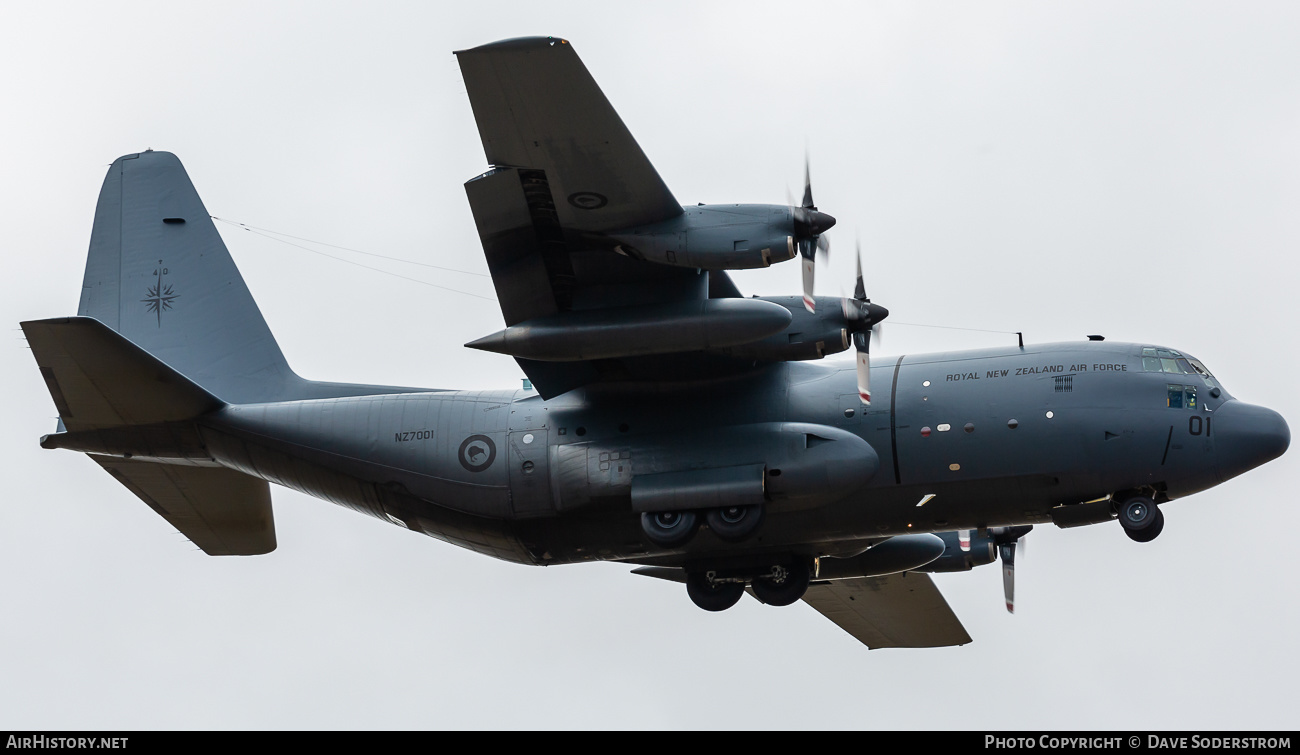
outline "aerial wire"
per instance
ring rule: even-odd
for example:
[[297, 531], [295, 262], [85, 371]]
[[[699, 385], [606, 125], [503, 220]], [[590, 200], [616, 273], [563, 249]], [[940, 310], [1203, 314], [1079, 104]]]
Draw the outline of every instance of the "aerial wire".
[[[488, 301], [496, 302], [496, 299], [410, 277], [379, 268], [288, 241], [273, 235], [278, 232], [270, 231], [210, 215], [213, 220], [217, 220], [271, 240], [332, 259], [373, 271], [431, 287]], [[451, 269], [429, 264], [371, 253], [284, 234], [279, 234], [292, 238], [377, 257], [454, 272], [489, 277], [483, 274]]]
[[379, 254], [314, 240], [270, 229], [262, 228], [239, 222], [225, 219], [214, 216], [209, 216], [214, 220], [233, 225], [250, 230], [272, 234], [310, 243], [379, 258], [451, 272], [482, 277], [490, 277], [490, 274], [455, 269], [427, 263]]
[[982, 329], [963, 327], [926, 324], [904, 322], [891, 319], [889, 321], [890, 325], [898, 325], [944, 329], [969, 331], [1017, 335], [1019, 331], [1009, 331]]

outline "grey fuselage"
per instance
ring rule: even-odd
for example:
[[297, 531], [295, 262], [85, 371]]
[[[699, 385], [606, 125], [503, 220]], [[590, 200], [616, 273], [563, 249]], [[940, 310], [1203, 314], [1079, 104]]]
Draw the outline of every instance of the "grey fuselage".
[[[1082, 342], [880, 358], [872, 365], [873, 404], [860, 404], [852, 364], [779, 363], [741, 378], [652, 388], [580, 389], [545, 402], [531, 391], [442, 391], [227, 406], [197, 422], [206, 452], [218, 463], [501, 559], [536, 565], [613, 559], [674, 566], [780, 554], [819, 556], [854, 553], [887, 535], [1054, 522], [1064, 527], [1110, 519], [1109, 495], [1140, 488], [1165, 501], [1206, 489], [1281, 454], [1289, 442], [1289, 431], [1279, 414], [1234, 400], [1198, 375], [1143, 371], [1142, 344]], [[749, 543], [725, 543], [706, 530], [680, 550], [664, 550], [646, 541], [631, 502], [632, 479], [648, 472], [703, 473], [711, 467], [761, 465], [769, 476], [785, 462], [791, 475], [819, 475], [824, 496], [781, 498], [780, 477], [770, 477], [765, 525]], [[1191, 387], [1196, 407], [1171, 406], [1171, 384]], [[807, 450], [790, 446], [791, 438], [806, 439]]]

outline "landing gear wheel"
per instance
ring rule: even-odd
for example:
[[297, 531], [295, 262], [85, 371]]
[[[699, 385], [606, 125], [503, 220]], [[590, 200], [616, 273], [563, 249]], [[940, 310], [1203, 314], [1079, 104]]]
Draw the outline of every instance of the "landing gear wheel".
[[691, 539], [697, 530], [699, 521], [695, 511], [666, 511], [664, 512], [649, 512], [641, 514], [641, 526], [647, 538], [656, 545], [667, 548], [674, 548], [683, 545]]
[[1164, 518], [1163, 513], [1157, 507], [1155, 510], [1156, 516], [1155, 521], [1149, 526], [1141, 530], [1124, 530], [1129, 538], [1137, 542], [1149, 542], [1153, 540], [1162, 532], [1164, 524]]
[[715, 582], [708, 577], [713, 572], [688, 572], [687, 577], [687, 589], [689, 597], [699, 607], [708, 611], [723, 611], [735, 605], [740, 599], [744, 592], [744, 584], [737, 582]]
[[1130, 536], [1134, 533], [1144, 530], [1154, 525], [1161, 515], [1154, 501], [1148, 497], [1138, 496], [1126, 500], [1118, 507], [1118, 519], [1121, 525]]
[[711, 530], [721, 539], [728, 542], [740, 542], [751, 536], [763, 521], [763, 506], [757, 505], [727, 507], [707, 510], [706, 515], [706, 522]]
[[775, 606], [784, 606], [792, 604], [801, 599], [807, 591], [811, 576], [809, 567], [803, 563], [789, 566], [774, 566], [769, 574], [756, 577], [752, 580], [751, 587], [755, 595], [762, 603]]

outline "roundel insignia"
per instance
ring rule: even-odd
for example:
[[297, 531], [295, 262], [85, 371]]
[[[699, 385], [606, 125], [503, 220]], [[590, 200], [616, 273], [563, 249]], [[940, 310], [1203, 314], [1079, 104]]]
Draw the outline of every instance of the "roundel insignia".
[[468, 472], [480, 472], [488, 468], [495, 461], [496, 451], [495, 445], [491, 439], [484, 435], [474, 435], [465, 439], [460, 445], [458, 455], [460, 463]]
[[593, 192], [576, 192], [568, 196], [568, 202], [579, 209], [592, 210], [603, 207], [608, 203], [608, 199], [604, 195]]

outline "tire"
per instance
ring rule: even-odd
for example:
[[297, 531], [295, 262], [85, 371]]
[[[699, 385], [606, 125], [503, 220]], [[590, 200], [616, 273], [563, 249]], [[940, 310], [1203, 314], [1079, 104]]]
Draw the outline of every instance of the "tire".
[[1124, 530], [1129, 538], [1137, 542], [1149, 542], [1155, 539], [1162, 532], [1164, 524], [1164, 519], [1163, 512], [1156, 508], [1156, 519], [1151, 525], [1141, 530]]
[[741, 542], [753, 535], [761, 524], [764, 517], [763, 506], [756, 504], [747, 506], [739, 506], [711, 509], [706, 512], [706, 522], [712, 532], [726, 542]]
[[802, 598], [808, 589], [811, 576], [809, 568], [804, 564], [797, 564], [784, 569], [784, 578], [776, 579], [769, 575], [753, 578], [751, 585], [754, 595], [764, 604], [776, 606], [785, 606], [793, 604]]
[[694, 536], [699, 524], [698, 515], [693, 511], [670, 511], [666, 512], [641, 513], [641, 526], [647, 538], [653, 543], [665, 548], [675, 548], [685, 544]]
[[707, 573], [699, 572], [689, 572], [687, 576], [687, 589], [689, 597], [698, 607], [708, 611], [716, 612], [725, 610], [735, 605], [744, 594], [744, 584], [732, 582], [722, 583], [713, 583], [708, 580]]
[[1118, 508], [1118, 519], [1121, 525], [1127, 532], [1131, 533], [1144, 530], [1154, 525], [1161, 516], [1158, 508], [1152, 499], [1141, 496], [1126, 499]]

